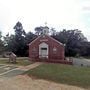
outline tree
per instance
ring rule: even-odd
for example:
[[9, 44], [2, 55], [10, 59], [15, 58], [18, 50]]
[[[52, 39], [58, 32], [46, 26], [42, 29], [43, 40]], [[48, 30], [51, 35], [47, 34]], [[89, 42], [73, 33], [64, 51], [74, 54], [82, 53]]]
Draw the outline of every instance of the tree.
[[38, 36], [32, 33], [33, 32], [28, 32], [26, 35], [25, 40], [27, 45], [28, 44], [30, 43]]
[[19, 22], [18, 21], [14, 27], [15, 33], [16, 34], [9, 35], [8, 33], [4, 38], [4, 42], [7, 49], [7, 51], [11, 51], [15, 53], [17, 56], [28, 56], [28, 44], [38, 36], [35, 35], [31, 32], [26, 33], [23, 28], [22, 24]]
[[18, 21], [14, 27], [15, 33], [14, 35], [10, 35], [10, 37], [8, 33], [4, 38], [4, 43], [7, 48], [7, 51], [11, 51], [15, 53], [16, 55], [20, 56], [24, 56], [25, 52], [26, 43], [25, 42], [25, 36], [26, 34], [21, 23], [19, 22]]
[[25, 50], [25, 55], [28, 56], [29, 50], [28, 52], [29, 48], [29, 43], [31, 43], [35, 38], [36, 40], [37, 35], [33, 34], [32, 32], [28, 32], [27, 34], [26, 32], [25, 41], [25, 45], [26, 43], [25, 48], [26, 52]]
[[86, 51], [87, 51], [86, 56], [90, 56], [90, 42], [87, 42], [87, 46]]
[[5, 50], [3, 41], [2, 40], [2, 34], [0, 30], [0, 54], [2, 54], [4, 50]]
[[16, 46], [15, 45], [17, 44], [14, 44], [18, 42], [15, 41], [15, 35], [13, 35], [11, 33], [10, 37], [9, 35], [6, 35], [4, 38], [4, 44], [6, 48], [6, 51], [11, 51], [15, 52], [16, 50]]
[[[73, 56], [78, 55], [76, 54], [81, 54], [81, 53], [80, 50], [81, 52], [80, 48], [82, 44], [82, 42], [87, 42], [86, 36], [85, 38], [84, 36], [81, 32], [81, 31], [77, 29], [71, 30], [62, 29], [64, 30], [53, 36], [53, 37], [64, 44], [65, 44], [65, 51], [66, 55]], [[84, 50], [83, 47], [82, 49]]]
[[40, 27], [36, 27], [35, 30], [35, 34], [37, 35], [41, 35], [43, 31], [43, 27], [41, 25]]
[[36, 27], [35, 30], [35, 34], [38, 36], [44, 34], [49, 34], [49, 27], [45, 26], [46, 27], [39, 26], [41, 27]]
[[26, 36], [25, 30], [24, 30], [22, 25], [21, 22], [17, 22], [15, 26], [14, 27], [15, 33], [15, 37], [12, 39], [15, 41], [11, 41], [14, 43], [13, 48], [14, 46], [13, 52], [17, 54], [19, 56], [23, 56], [25, 53], [25, 45], [26, 47], [25, 38], [25, 34]]
[[52, 36], [56, 35], [56, 31], [55, 28], [51, 28], [50, 31], [50, 32]]

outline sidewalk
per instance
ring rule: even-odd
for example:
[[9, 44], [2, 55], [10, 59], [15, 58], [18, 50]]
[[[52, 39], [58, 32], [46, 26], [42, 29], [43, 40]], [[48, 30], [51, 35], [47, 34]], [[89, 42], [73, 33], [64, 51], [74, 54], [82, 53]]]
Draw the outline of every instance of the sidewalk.
[[41, 62], [36, 62], [27, 66], [22, 66], [17, 69], [19, 69], [25, 71], [27, 71], [31, 69], [35, 68], [40, 65], [44, 63]]
[[[3, 77], [13, 77], [14, 76], [20, 75], [23, 74], [26, 71], [30, 70], [30, 69], [36, 68], [38, 66], [44, 63], [39, 62], [36, 62], [27, 66], [18, 66], [18, 67], [8, 70], [2, 73], [0, 73], [0, 76], [3, 76]], [[4, 67], [6, 67], [6, 66], [2, 66], [2, 68], [4, 68], [5, 69]], [[0, 68], [1, 69], [1, 68]], [[7, 68], [6, 69], [7, 69]]]

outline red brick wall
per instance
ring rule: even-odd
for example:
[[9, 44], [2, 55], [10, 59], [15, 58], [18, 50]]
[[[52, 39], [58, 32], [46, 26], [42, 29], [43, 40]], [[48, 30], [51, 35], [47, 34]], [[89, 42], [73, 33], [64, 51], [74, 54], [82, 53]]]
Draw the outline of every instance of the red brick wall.
[[[44, 36], [46, 37], [40, 37], [38, 38], [29, 45], [29, 57], [33, 59], [39, 59], [39, 44], [43, 42], [44, 42], [48, 44], [49, 47], [48, 60], [56, 60], [54, 61], [59, 60], [64, 60], [64, 48], [63, 44], [61, 44], [57, 41], [48, 36]], [[53, 48], [56, 47], [57, 49], [57, 51], [55, 52], [53, 52]], [[33, 48], [36, 48], [36, 50], [34, 53]], [[43, 40], [44, 40], [45, 41], [43, 41]]]

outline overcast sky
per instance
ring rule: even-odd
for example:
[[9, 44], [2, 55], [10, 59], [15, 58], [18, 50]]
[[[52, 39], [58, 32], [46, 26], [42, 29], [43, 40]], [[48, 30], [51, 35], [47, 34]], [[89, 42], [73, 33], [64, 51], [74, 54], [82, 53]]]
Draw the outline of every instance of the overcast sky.
[[4, 35], [8, 33], [8, 32], [12, 33], [14, 31], [13, 28], [18, 20], [19, 21], [22, 23], [25, 30], [26, 32], [31, 31], [33, 32], [35, 27], [38, 26], [44, 25], [45, 22], [47, 22], [47, 26], [56, 28], [57, 31], [64, 29], [62, 28], [71, 29], [80, 29], [88, 39], [90, 42], [90, 0], [0, 0], [0, 30], [2, 31]]

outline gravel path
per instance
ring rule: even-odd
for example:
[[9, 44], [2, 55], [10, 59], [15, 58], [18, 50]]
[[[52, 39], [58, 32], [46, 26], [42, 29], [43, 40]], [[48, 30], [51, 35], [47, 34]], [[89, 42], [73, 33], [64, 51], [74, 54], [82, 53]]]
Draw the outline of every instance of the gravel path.
[[61, 84], [59, 84], [49, 81], [37, 79], [28, 77], [27, 75], [21, 75], [11, 78], [4, 78], [0, 79], [0, 90], [86, 90], [84, 89], [78, 87], [72, 86]]
[[0, 76], [6, 77], [10, 77], [10, 78], [21, 74], [24, 73], [24, 72], [34, 68], [42, 64], [41, 62], [38, 62], [31, 64], [27, 66], [20, 66], [16, 67], [14, 66], [4, 65], [0, 67]]
[[18, 68], [21, 70], [22, 70], [26, 71], [34, 68], [42, 64], [42, 62], [36, 62], [27, 66], [24, 66]]
[[90, 60], [89, 59], [81, 58], [73, 58], [73, 64], [76, 66], [81, 66], [81, 65], [85, 66], [90, 67]]
[[[14, 69], [10, 74], [10, 72], [4, 75], [0, 76], [0, 90], [85, 90], [85, 89], [73, 86], [61, 84], [58, 84], [53, 82], [40, 79], [32, 78], [26, 75], [18, 75], [19, 72], [19, 74], [22, 73], [24, 71], [26, 71], [30, 69], [34, 68], [42, 64], [43, 63], [38, 62], [33, 64], [32, 64], [28, 66], [22, 67], [20, 67], [17, 69], [22, 71], [18, 71], [16, 75], [16, 71]], [[88, 90], [90, 90], [89, 88]]]

